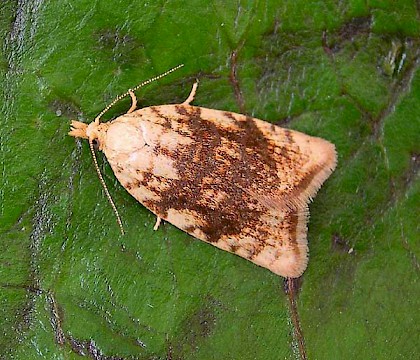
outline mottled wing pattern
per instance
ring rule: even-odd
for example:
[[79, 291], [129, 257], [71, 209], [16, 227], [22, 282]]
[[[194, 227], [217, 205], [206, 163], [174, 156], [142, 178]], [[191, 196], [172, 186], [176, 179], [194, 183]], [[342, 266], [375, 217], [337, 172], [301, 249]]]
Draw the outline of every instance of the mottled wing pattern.
[[[109, 125], [104, 151], [119, 181], [134, 197], [154, 213], [195, 237], [228, 251], [239, 255], [282, 276], [289, 277], [299, 277], [306, 268], [307, 256], [306, 226], [308, 213], [307, 204], [335, 167], [336, 157], [334, 146], [325, 140], [275, 126], [266, 122], [239, 114], [185, 105], [165, 105], [141, 109], [118, 118]], [[123, 143], [117, 139], [127, 139]]]

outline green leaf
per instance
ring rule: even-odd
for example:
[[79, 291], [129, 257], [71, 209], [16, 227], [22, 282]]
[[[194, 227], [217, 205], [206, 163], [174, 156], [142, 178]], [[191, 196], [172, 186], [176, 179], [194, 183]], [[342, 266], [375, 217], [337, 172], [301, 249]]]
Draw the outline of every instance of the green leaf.
[[[310, 260], [296, 304], [309, 359], [412, 359], [419, 355], [419, 247], [418, 236], [420, 125], [420, 9], [416, 1], [273, 1], [92, 1], [60, 2], [4, 0], [0, 5], [0, 34], [3, 45], [0, 62], [2, 77], [0, 220], [0, 358], [27, 359], [131, 358], [145, 359], [299, 359], [288, 302], [281, 278], [240, 258], [194, 239], [166, 223], [153, 232], [155, 217], [132, 198], [116, 180], [104, 156], [99, 156], [100, 167], [123, 220], [127, 234], [122, 236], [93, 167], [87, 143], [67, 136], [71, 118], [89, 122], [118, 94], [183, 62], [184, 68], [137, 92], [141, 106], [184, 101], [196, 77], [200, 79], [195, 105], [237, 111], [330, 140], [337, 145], [339, 165], [312, 205], [309, 228]], [[107, 119], [123, 114], [130, 105], [125, 98], [106, 115]]]

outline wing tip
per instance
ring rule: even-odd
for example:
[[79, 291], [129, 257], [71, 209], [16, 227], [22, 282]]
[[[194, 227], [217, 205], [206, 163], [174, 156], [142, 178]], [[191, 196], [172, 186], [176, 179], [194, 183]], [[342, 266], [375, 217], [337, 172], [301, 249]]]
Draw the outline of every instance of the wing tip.
[[315, 138], [317, 160], [310, 170], [309, 170], [305, 180], [294, 189], [285, 199], [286, 204], [293, 209], [299, 209], [311, 202], [323, 184], [330, 176], [337, 166], [337, 153], [335, 147], [335, 145], [328, 141], [320, 138]]

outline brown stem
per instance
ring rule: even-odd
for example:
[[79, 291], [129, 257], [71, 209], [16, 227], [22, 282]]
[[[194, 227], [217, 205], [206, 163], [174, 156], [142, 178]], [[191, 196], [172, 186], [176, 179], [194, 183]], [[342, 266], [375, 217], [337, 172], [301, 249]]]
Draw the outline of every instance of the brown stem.
[[286, 279], [287, 285], [286, 291], [287, 293], [289, 302], [290, 312], [294, 330], [294, 336], [298, 344], [299, 352], [301, 360], [307, 360], [307, 357], [305, 347], [305, 343], [303, 333], [300, 324], [299, 315], [297, 310], [296, 297], [299, 279], [288, 278]]
[[245, 114], [245, 104], [239, 84], [239, 82], [237, 76], [237, 65], [238, 49], [232, 52], [230, 58], [231, 71], [230, 72], [229, 78], [234, 90], [235, 97], [241, 113]]

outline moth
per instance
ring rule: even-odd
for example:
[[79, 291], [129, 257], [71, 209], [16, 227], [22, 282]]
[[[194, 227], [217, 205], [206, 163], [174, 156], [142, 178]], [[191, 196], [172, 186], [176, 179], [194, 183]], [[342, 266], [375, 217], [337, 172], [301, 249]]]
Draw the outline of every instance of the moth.
[[[137, 101], [133, 91], [146, 84], [158, 79], [177, 69], [177, 67], [155, 78], [149, 80], [120, 96], [99, 114], [95, 120], [88, 125], [78, 121], [72, 121], [70, 135], [74, 137], [88, 139], [92, 153], [96, 147], [104, 153], [117, 179], [132, 196], [157, 216], [156, 229], [162, 219], [191, 235], [217, 247], [240, 256], [283, 277], [299, 277], [304, 271], [308, 263], [307, 223], [309, 214], [308, 205], [320, 187], [336, 167], [336, 152], [333, 144], [323, 139], [280, 127], [252, 117], [227, 111], [215, 110], [191, 105], [197, 88], [196, 82], [184, 103], [136, 108]], [[103, 124], [98, 120], [116, 101], [129, 94], [133, 103], [127, 113]], [[121, 226], [121, 221], [100, 173], [94, 156], [96, 169]]]

